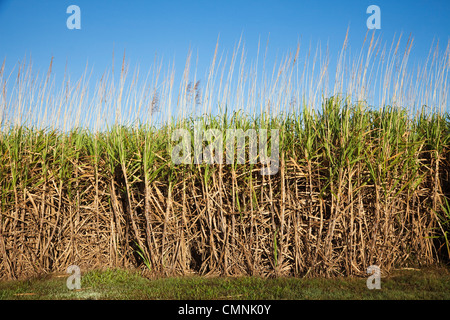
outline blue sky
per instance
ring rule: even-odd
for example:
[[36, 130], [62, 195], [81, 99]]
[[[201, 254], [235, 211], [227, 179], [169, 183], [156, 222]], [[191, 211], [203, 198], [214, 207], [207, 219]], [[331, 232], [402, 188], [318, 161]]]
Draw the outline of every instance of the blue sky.
[[[343, 42], [347, 28], [350, 28], [350, 47], [359, 49], [366, 33], [367, 7], [373, 3], [381, 8], [381, 30], [377, 30], [388, 43], [395, 34], [403, 33], [406, 38], [411, 33], [415, 40], [411, 57], [412, 61], [425, 59], [434, 39], [439, 39], [445, 48], [450, 35], [450, 0], [398, 0], [394, 1], [376, 0], [315, 0], [285, 0], [269, 1], [265, 0], [189, 1], [176, 1], [172, 0], [156, 1], [55, 0], [51, 1], [15, 0], [0, 0], [0, 59], [6, 58], [6, 64], [10, 69], [18, 62], [31, 55], [34, 70], [46, 71], [53, 56], [53, 72], [58, 76], [64, 73], [66, 62], [70, 73], [75, 78], [79, 76], [88, 62], [93, 71], [94, 79], [111, 65], [113, 49], [119, 64], [125, 48], [127, 60], [133, 65], [138, 64], [144, 69], [154, 61], [155, 53], [167, 63], [173, 61], [178, 72], [182, 71], [189, 47], [199, 54], [199, 68], [206, 67], [210, 64], [218, 35], [220, 50], [231, 51], [242, 33], [249, 59], [255, 56], [259, 38], [264, 45], [269, 37], [269, 56], [274, 56], [295, 48], [299, 39], [304, 44], [328, 43], [331, 56], [337, 56]], [[81, 30], [70, 30], [66, 27], [67, 7], [74, 4], [81, 8]]]
[[[298, 39], [312, 43], [329, 41], [331, 53], [340, 50], [346, 31], [350, 26], [350, 44], [358, 49], [367, 30], [366, 23], [368, 16], [366, 9], [371, 3], [381, 7], [382, 34], [384, 39], [390, 39], [396, 33], [412, 34], [415, 39], [414, 54], [426, 55], [434, 37], [446, 43], [450, 34], [450, 0], [383, 1], [379, 0], [311, 1], [264, 0], [214, 1], [175, 1], [171, 0], [153, 1], [55, 0], [51, 1], [15, 0], [0, 0], [0, 58], [6, 58], [9, 65], [31, 54], [35, 66], [46, 68], [53, 55], [56, 71], [61, 70], [67, 61], [70, 70], [77, 70], [88, 62], [103, 71], [111, 60], [113, 48], [119, 56], [125, 48], [130, 62], [144, 65], [153, 61], [155, 52], [166, 57], [179, 59], [182, 64], [190, 46], [209, 62], [219, 33], [221, 48], [231, 50], [242, 33], [250, 56], [255, 52], [259, 37], [265, 42], [270, 32], [269, 45], [271, 52], [282, 52], [295, 47]], [[69, 30], [66, 26], [66, 8], [73, 3], [81, 8], [81, 30]]]

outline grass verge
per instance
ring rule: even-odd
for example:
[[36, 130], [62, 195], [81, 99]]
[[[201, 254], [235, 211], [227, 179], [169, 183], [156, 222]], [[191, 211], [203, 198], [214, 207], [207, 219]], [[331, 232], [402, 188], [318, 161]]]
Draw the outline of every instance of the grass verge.
[[381, 277], [381, 290], [369, 290], [366, 285], [367, 278], [359, 277], [331, 278], [278, 278], [266, 279], [254, 277], [218, 277], [210, 278], [195, 276], [188, 277], [149, 279], [136, 272], [117, 269], [113, 269], [102, 271], [90, 271], [82, 275], [82, 289], [70, 291], [66, 286], [67, 275], [48, 275], [44, 277], [25, 280], [0, 282], [0, 300], [73, 300], [96, 299], [144, 300], [148, 299], [181, 300], [281, 300], [285, 299], [294, 300], [378, 300], [382, 299], [395, 300], [411, 299], [416, 300], [445, 300], [450, 299], [450, 272], [448, 268], [435, 267], [422, 269], [403, 269], [395, 270], [385, 277]]

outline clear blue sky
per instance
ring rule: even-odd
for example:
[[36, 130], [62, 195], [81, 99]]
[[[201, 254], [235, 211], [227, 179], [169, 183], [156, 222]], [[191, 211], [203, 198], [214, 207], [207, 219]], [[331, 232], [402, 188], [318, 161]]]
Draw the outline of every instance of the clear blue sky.
[[[350, 27], [350, 46], [356, 49], [360, 48], [367, 30], [366, 21], [369, 16], [365, 11], [372, 3], [381, 7], [381, 35], [387, 41], [402, 32], [406, 37], [411, 33], [415, 39], [411, 60], [425, 58], [434, 39], [439, 39], [445, 48], [450, 34], [450, 0], [369, 0], [306, 0], [254, 0], [200, 1], [148, 0], [144, 1], [66, 0], [0, 0], [0, 57], [9, 67], [31, 55], [34, 69], [47, 70], [51, 57], [54, 57], [54, 71], [57, 75], [63, 73], [67, 61], [70, 73], [76, 78], [88, 63], [99, 75], [111, 65], [113, 48], [116, 54], [116, 59], [120, 60], [124, 50], [131, 65], [139, 64], [144, 70], [152, 63], [156, 53], [168, 63], [175, 58], [177, 71], [182, 71], [189, 47], [199, 54], [200, 67], [210, 64], [217, 38], [220, 33], [220, 49], [231, 51], [242, 33], [250, 59], [255, 55], [259, 37], [264, 45], [270, 32], [269, 48], [271, 54], [284, 53], [290, 49], [295, 49], [298, 39], [305, 43], [329, 42], [331, 55], [336, 55], [342, 45], [347, 28]], [[66, 10], [73, 3], [81, 8], [81, 30], [69, 30], [66, 26], [67, 15]]]
[[[219, 33], [221, 48], [232, 49], [242, 32], [249, 52], [255, 51], [260, 36], [264, 43], [270, 33], [270, 50], [283, 52], [296, 46], [297, 40], [330, 43], [331, 53], [338, 50], [342, 44], [347, 27], [350, 26], [351, 44], [358, 48], [367, 29], [366, 24], [367, 17], [366, 8], [371, 4], [377, 4], [381, 9], [383, 39], [390, 39], [394, 33], [412, 34], [415, 38], [414, 53], [427, 54], [434, 36], [446, 44], [450, 34], [450, 0], [397, 0], [393, 1], [377, 0], [346, 0], [342, 1], [328, 0], [283, 0], [269, 1], [265, 0], [189, 1], [177, 1], [169, 0], [159, 1], [65, 0], [41, 1], [29, 0], [0, 0], [0, 58], [7, 58], [7, 63], [13, 63], [31, 54], [35, 66], [45, 68], [53, 55], [56, 69], [62, 68], [67, 60], [71, 70], [86, 65], [86, 60], [103, 70], [111, 60], [113, 47], [119, 56], [125, 47], [130, 62], [144, 65], [153, 61], [155, 53], [171, 58], [175, 55], [184, 61], [189, 46], [199, 51], [199, 55], [209, 62]], [[81, 8], [81, 30], [69, 30], [66, 26], [66, 8], [73, 3]]]

